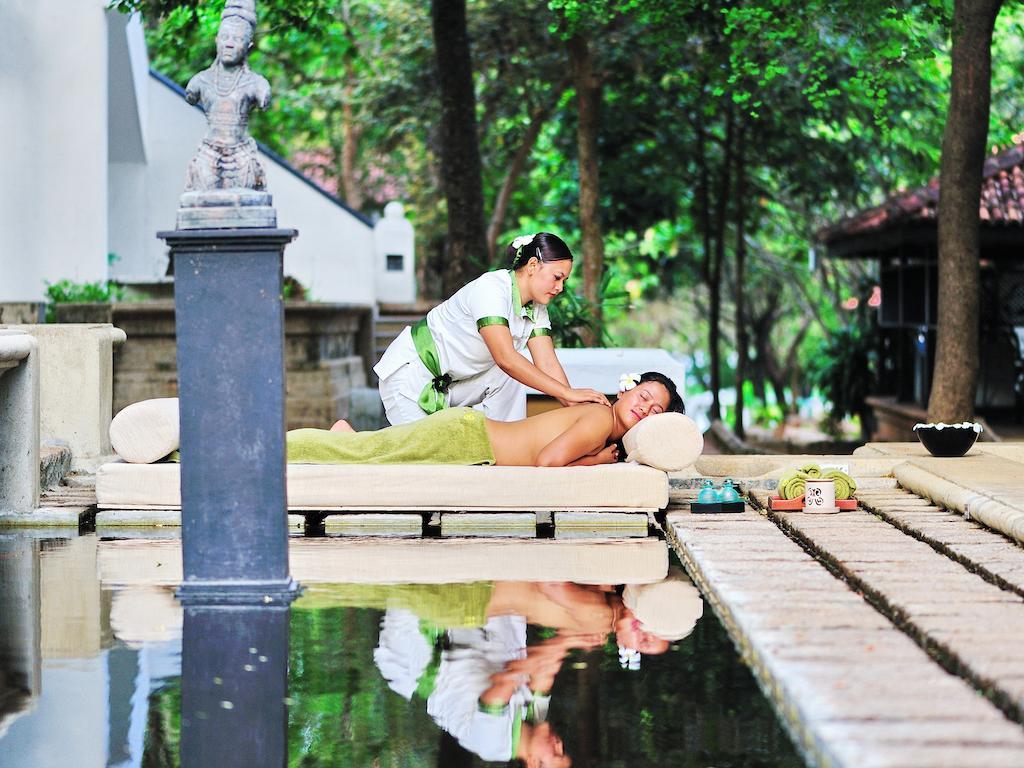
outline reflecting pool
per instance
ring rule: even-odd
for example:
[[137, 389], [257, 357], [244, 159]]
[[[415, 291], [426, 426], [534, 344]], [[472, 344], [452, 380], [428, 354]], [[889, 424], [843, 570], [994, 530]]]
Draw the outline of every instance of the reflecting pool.
[[172, 593], [180, 574], [179, 541], [114, 541], [91, 535], [62, 538], [31, 531], [0, 533], [0, 765], [22, 768], [61, 766], [345, 766], [444, 767], [508, 765], [549, 766], [800, 766], [800, 759], [715, 616], [679, 569], [664, 574], [665, 544], [656, 538], [640, 542], [359, 541], [325, 538], [292, 540], [293, 573], [307, 589], [290, 608], [182, 608]]

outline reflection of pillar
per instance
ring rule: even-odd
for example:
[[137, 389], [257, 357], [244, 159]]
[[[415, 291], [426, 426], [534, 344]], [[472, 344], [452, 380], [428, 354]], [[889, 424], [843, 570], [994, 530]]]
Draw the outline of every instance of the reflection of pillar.
[[287, 668], [289, 644], [289, 609], [285, 607], [239, 607], [186, 605], [185, 612], [182, 665], [181, 765], [223, 768], [259, 766], [284, 766], [287, 758]]
[[283, 229], [208, 229], [159, 233], [169, 244], [174, 265], [177, 350], [180, 401], [181, 487], [184, 582], [178, 596], [184, 601], [216, 599], [257, 602], [289, 600], [295, 584], [289, 578], [285, 492], [284, 339], [282, 292], [282, 252], [297, 232]]
[[0, 734], [5, 730], [5, 720], [28, 705], [29, 700], [40, 693], [41, 665], [39, 613], [39, 558], [38, 543], [35, 539], [0, 536]]

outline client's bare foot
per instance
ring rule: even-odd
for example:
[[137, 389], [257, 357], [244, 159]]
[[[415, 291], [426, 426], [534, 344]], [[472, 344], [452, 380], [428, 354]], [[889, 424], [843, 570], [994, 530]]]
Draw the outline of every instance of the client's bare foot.
[[330, 431], [335, 432], [355, 432], [354, 428], [345, 420], [342, 419], [335, 422], [330, 429]]

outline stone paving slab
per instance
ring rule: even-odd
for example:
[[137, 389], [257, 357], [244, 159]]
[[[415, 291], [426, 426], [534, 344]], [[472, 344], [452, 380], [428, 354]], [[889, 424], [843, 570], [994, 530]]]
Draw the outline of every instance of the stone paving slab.
[[[937, 654], [945, 665], [991, 696], [996, 704], [1019, 723], [1024, 717], [1024, 644], [1018, 640], [1024, 635], [1024, 601], [1019, 594], [1000, 589], [917, 539], [908, 536], [875, 515], [859, 509], [838, 515], [774, 512], [768, 513], [776, 522], [840, 574], [923, 647]], [[896, 553], [880, 559], [864, 553], [873, 549]], [[949, 610], [950, 604], [963, 604], [964, 610]]]
[[[670, 510], [665, 528], [688, 572], [714, 608], [807, 760], [814, 765], [865, 768], [995, 767], [1024, 765], [1024, 731], [961, 679], [944, 671], [916, 644], [766, 518], [753, 512], [731, 515], [699, 515]], [[775, 554], [770, 558], [750, 558], [751, 551]]]
[[929, 458], [914, 458], [895, 467], [893, 473], [901, 486], [948, 509], [958, 511], [1019, 542], [1024, 541], [1024, 468], [1019, 461], [986, 454], [953, 459]]
[[1024, 547], [972, 521], [965, 519], [962, 514], [944, 510], [930, 503], [923, 507], [907, 506], [907, 499], [918, 498], [902, 489], [892, 493], [858, 492], [857, 496], [862, 506], [904, 532], [922, 541], [1003, 589], [1008, 589], [1024, 596]]

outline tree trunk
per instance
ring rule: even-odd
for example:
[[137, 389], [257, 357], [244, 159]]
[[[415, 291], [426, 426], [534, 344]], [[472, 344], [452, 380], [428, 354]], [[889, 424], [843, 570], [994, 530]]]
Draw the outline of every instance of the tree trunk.
[[473, 272], [486, 268], [486, 242], [480, 156], [476, 124], [476, 103], [473, 84], [465, 0], [431, 0], [431, 10], [441, 107], [440, 136], [441, 176], [447, 204], [448, 235], [443, 276], [443, 296], [448, 297], [462, 286]]
[[[531, 114], [530, 123], [520, 145], [515, 154], [495, 201], [494, 209], [486, 232], [488, 255], [491, 264], [496, 263], [497, 249], [497, 238], [503, 226], [512, 192], [519, 177], [524, 169], [541, 130], [548, 117], [550, 109], [546, 107], [539, 107]], [[563, 89], [559, 88], [555, 96], [555, 101]]]
[[723, 159], [717, 194], [714, 230], [714, 245], [709, 284], [710, 299], [709, 304], [709, 352], [712, 399], [709, 415], [710, 420], [721, 420], [720, 392], [721, 384], [721, 358], [720, 349], [721, 327], [721, 289], [722, 273], [725, 256], [725, 237], [731, 185], [734, 126], [732, 106], [727, 109], [726, 134], [723, 149]]
[[744, 418], [744, 385], [747, 375], [749, 348], [749, 341], [745, 305], [745, 286], [746, 230], [746, 194], [743, 139], [743, 132], [741, 128], [737, 137], [736, 166], [736, 194], [735, 297], [735, 316], [737, 363], [735, 373], [736, 401], [733, 431], [741, 439], [745, 437]]
[[343, 137], [341, 170], [342, 174], [342, 187], [346, 204], [356, 210], [361, 210], [363, 203], [363, 196], [358, 182], [356, 168], [356, 160], [358, 152], [359, 131], [355, 124], [351, 104], [353, 86], [356, 76], [353, 65], [349, 62], [346, 66], [346, 77], [347, 81], [344, 87], [344, 99], [342, 111], [342, 125]]
[[938, 320], [936, 353], [932, 387], [928, 407], [928, 420], [954, 423], [973, 418], [979, 361], [979, 201], [988, 129], [991, 83], [991, 44], [994, 24], [1003, 0], [955, 0], [953, 25], [951, 93], [942, 146], [938, 216]]
[[586, 346], [593, 346], [600, 342], [602, 324], [600, 294], [604, 260], [604, 248], [601, 230], [599, 200], [598, 134], [602, 87], [599, 74], [595, 70], [588, 40], [577, 32], [571, 36], [567, 44], [575, 89], [577, 93], [578, 115], [577, 143], [578, 147], [580, 219], [583, 257], [583, 277], [584, 297], [590, 302], [595, 314], [593, 329], [585, 328], [582, 334]]

